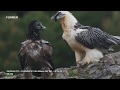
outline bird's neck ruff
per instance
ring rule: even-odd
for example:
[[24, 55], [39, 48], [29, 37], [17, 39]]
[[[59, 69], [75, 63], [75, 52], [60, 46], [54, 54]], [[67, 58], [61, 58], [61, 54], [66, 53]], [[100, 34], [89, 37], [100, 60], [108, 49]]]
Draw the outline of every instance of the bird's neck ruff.
[[69, 14], [66, 14], [66, 16], [60, 20], [60, 21], [62, 25], [62, 29], [63, 27], [64, 32], [70, 30], [74, 29], [74, 27], [78, 21], [77, 20], [71, 13], [67, 13]]

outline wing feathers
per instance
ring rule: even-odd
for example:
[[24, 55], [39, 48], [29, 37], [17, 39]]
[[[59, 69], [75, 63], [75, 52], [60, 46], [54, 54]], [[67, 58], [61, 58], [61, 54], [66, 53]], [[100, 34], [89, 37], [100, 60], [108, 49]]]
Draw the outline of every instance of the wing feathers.
[[89, 28], [85, 31], [83, 31], [79, 33], [78, 32], [75, 38], [76, 40], [77, 41], [87, 47], [91, 49], [95, 48], [99, 48], [110, 49], [108, 48], [112, 45], [116, 45], [120, 43], [120, 40], [117, 38], [113, 37], [113, 36], [106, 33], [97, 28], [87, 27]]
[[[22, 69], [24, 69], [26, 65], [25, 66], [26, 62], [25, 64], [26, 60], [28, 65], [29, 63], [29, 66], [33, 67], [37, 68], [35, 67], [40, 67], [38, 68], [39, 70], [42, 64], [43, 63], [48, 66], [52, 69], [54, 68], [53, 60], [52, 58], [53, 50], [50, 43], [46, 41], [42, 40], [42, 43], [40, 43], [40, 41], [33, 42], [28, 40], [26, 41], [24, 41], [24, 44], [23, 42], [20, 50], [18, 56], [20, 60], [20, 62]], [[49, 63], [46, 63], [47, 62]], [[36, 66], [37, 65], [39, 66]]]

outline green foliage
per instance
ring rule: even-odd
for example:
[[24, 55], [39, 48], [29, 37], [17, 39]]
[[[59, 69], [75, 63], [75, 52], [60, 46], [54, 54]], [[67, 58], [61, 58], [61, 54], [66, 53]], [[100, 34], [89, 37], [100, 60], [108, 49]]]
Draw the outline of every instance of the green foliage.
[[[75, 58], [74, 53], [68, 45], [63, 41], [62, 36], [62, 32], [63, 34], [62, 28], [59, 22], [56, 23], [56, 22], [50, 20], [51, 16], [55, 13], [57, 12], [53, 11], [33, 11], [19, 12], [15, 11], [11, 12], [4, 11], [6, 12], [1, 11], [3, 12], [0, 12], [0, 70], [21, 69], [18, 57], [18, 53], [21, 46], [21, 42], [23, 42], [26, 38], [27, 33], [28, 29], [28, 25], [30, 21], [35, 20], [39, 20], [47, 27], [46, 31], [42, 32], [41, 34], [43, 39], [47, 40], [47, 41], [51, 42], [53, 49], [54, 53], [53, 57], [56, 68], [59, 67], [68, 67], [72, 65], [75, 65]], [[120, 12], [118, 11], [111, 12], [109, 11], [71, 11], [81, 24], [88, 26], [90, 25], [91, 26], [97, 27], [102, 29], [102, 30], [114, 35], [119, 35], [120, 37]], [[9, 15], [19, 15], [19, 18], [15, 20], [14, 19], [10, 20], [9, 20], [4, 17]], [[117, 46], [116, 50], [118, 51], [120, 50]]]

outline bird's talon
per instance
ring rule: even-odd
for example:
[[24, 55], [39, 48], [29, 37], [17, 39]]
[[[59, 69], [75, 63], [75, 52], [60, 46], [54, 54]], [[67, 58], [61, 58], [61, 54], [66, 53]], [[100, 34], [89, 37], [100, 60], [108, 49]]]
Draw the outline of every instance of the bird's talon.
[[77, 67], [82, 67], [82, 68], [86, 66], [87, 64], [88, 63], [84, 61], [81, 61], [76, 63], [77, 65]]

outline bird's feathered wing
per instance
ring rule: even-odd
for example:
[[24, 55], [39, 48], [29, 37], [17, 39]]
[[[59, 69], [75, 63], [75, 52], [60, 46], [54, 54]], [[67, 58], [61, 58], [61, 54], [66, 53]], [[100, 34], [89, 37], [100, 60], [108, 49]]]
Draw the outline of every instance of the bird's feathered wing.
[[18, 56], [20, 60], [20, 62], [22, 69], [25, 69], [25, 67], [30, 66], [32, 70], [35, 69], [33, 70], [37, 69], [41, 69], [42, 66], [49, 66], [52, 71], [54, 68], [53, 60], [52, 58], [53, 50], [50, 43], [48, 41], [42, 40], [41, 39], [41, 44], [39, 40], [35, 42], [34, 42], [30, 40], [27, 40], [23, 42], [22, 45], [22, 46], [19, 52]]
[[42, 53], [44, 53], [43, 57], [45, 60], [46, 64], [48, 64], [52, 71], [53, 70], [55, 69], [53, 61], [53, 50], [51, 46], [51, 43], [47, 42], [49, 41], [42, 40], [43, 45], [42, 46]]
[[76, 34], [76, 38], [75, 36], [76, 41], [91, 49], [98, 48], [100, 48], [109, 49], [111, 45], [120, 45], [120, 39], [117, 38], [104, 32], [98, 28], [96, 28], [88, 26], [82, 26], [80, 27], [76, 30], [81, 30], [79, 29], [84, 30]]

